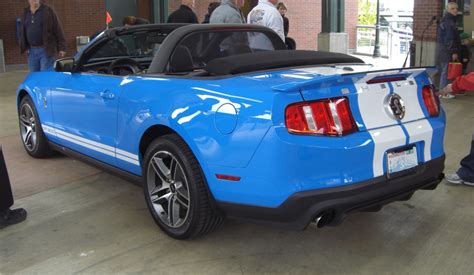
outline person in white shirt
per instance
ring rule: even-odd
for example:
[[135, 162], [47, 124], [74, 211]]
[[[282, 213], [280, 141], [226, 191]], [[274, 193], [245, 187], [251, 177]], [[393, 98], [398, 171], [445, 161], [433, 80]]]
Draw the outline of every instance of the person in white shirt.
[[248, 20], [246, 21], [250, 24], [255, 24], [264, 26], [269, 28], [275, 31], [280, 37], [285, 42], [284, 27], [283, 18], [275, 6], [279, 0], [259, 0], [258, 5], [252, 9], [248, 15]]

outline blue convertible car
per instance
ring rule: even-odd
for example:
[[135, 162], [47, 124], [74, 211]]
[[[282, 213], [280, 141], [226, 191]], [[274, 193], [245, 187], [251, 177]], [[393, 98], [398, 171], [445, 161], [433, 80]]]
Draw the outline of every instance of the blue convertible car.
[[342, 54], [307, 51], [288, 51], [278, 36], [267, 28], [248, 25], [182, 25], [165, 24], [112, 29], [103, 32], [73, 58], [57, 60], [54, 71], [31, 73], [17, 90], [21, 136], [25, 149], [32, 157], [43, 158], [56, 151], [75, 156], [143, 184], [144, 193], [151, 215], [164, 232], [175, 238], [184, 239], [204, 234], [215, 229], [226, 216], [268, 222], [290, 228], [303, 229], [312, 222], [320, 226], [340, 224], [346, 215], [355, 211], [377, 211], [390, 202], [409, 199], [417, 189], [435, 189], [443, 177], [445, 116], [434, 93], [434, 89], [426, 68], [400, 69], [376, 71], [357, 58]]

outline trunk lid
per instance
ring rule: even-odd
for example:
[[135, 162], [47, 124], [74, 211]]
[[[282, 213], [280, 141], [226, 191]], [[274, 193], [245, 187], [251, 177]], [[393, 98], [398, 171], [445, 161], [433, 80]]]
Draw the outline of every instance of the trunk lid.
[[276, 86], [272, 89], [283, 92], [299, 91], [305, 101], [311, 101], [342, 96], [348, 98], [353, 115], [360, 130], [370, 130], [399, 124], [403, 124], [425, 118], [429, 116], [423, 100], [422, 87], [432, 84], [429, 75], [435, 71], [431, 68], [399, 69], [367, 72], [367, 66], [357, 66], [347, 67], [320, 67], [296, 69], [291, 72], [295, 77], [301, 80]]

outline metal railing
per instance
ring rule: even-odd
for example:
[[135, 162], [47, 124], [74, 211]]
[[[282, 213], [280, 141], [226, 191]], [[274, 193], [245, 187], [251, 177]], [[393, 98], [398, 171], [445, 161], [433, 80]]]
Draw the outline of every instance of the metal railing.
[[[413, 39], [413, 36], [410, 30], [396, 29], [390, 27], [384, 26], [380, 26], [380, 49], [382, 56], [390, 58], [396, 57], [401, 55], [405, 55], [409, 50], [410, 43]], [[375, 41], [375, 26], [357, 26], [357, 36], [356, 54], [372, 55], [374, 51]]]

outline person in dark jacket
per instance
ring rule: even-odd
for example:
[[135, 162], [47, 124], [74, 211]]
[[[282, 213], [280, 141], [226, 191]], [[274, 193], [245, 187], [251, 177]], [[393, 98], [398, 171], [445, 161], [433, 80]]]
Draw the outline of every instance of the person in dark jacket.
[[186, 5], [181, 5], [177, 10], [170, 14], [168, 18], [167, 23], [198, 23], [198, 20], [196, 15], [190, 7]]
[[284, 31], [285, 39], [288, 35], [289, 29], [289, 19], [285, 16], [287, 11], [287, 7], [286, 6], [283, 2], [279, 2], [276, 6], [281, 15], [283, 19], [284, 27]]
[[463, 74], [466, 74], [467, 72], [467, 68], [470, 61], [469, 39], [469, 34], [465, 33], [462, 33], [460, 36], [462, 43], [461, 41], [460, 52], [460, 60], [463, 66]]
[[214, 10], [218, 7], [219, 7], [220, 3], [218, 2], [210, 2], [208, 6], [208, 12], [205, 16], [204, 21], [203, 20], [202, 24], [206, 24], [210, 23], [210, 18]]
[[[454, 61], [459, 61], [459, 54], [461, 43], [459, 33], [458, 33], [456, 17], [458, 12], [458, 5], [453, 2], [449, 2], [446, 7], [446, 13], [438, 27], [437, 34], [437, 60], [441, 74], [440, 79], [440, 83], [439, 87], [442, 88], [446, 87], [449, 83], [447, 78], [448, 76], [448, 66], [449, 62]], [[450, 98], [454, 97], [453, 95], [449, 94], [443, 98]]]
[[27, 215], [27, 211], [21, 208], [15, 209], [10, 209], [14, 202], [11, 188], [7, 170], [1, 146], [0, 147], [0, 229], [4, 228], [11, 225], [19, 223], [25, 220]]
[[30, 6], [25, 9], [22, 18], [22, 25], [20, 29], [20, 45], [21, 53], [27, 52], [29, 68], [31, 72], [47, 70], [51, 69], [57, 55], [61, 58], [65, 56], [66, 52], [66, 43], [64, 33], [59, 20], [54, 10], [49, 6], [37, 0], [28, 0]]

